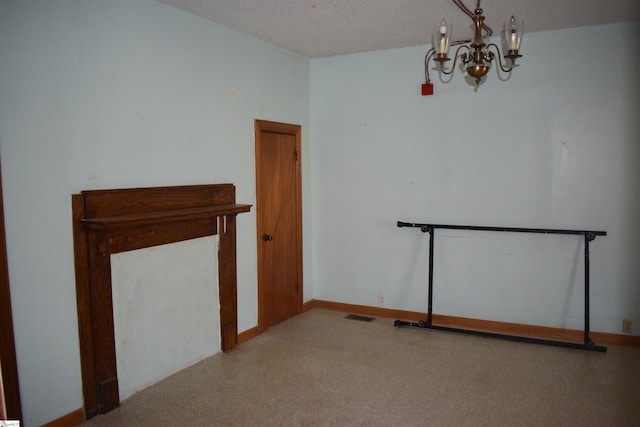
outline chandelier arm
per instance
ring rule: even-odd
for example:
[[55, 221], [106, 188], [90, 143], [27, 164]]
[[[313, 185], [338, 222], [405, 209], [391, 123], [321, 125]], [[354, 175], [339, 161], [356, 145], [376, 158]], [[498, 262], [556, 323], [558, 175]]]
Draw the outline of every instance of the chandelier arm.
[[502, 59], [502, 54], [499, 47], [494, 43], [489, 43], [491, 44], [487, 45], [487, 51], [490, 47], [494, 47], [497, 52], [497, 56], [500, 69], [504, 72], [506, 73], [510, 73], [515, 67], [515, 63], [512, 59], [511, 62], [511, 67], [509, 68], [505, 68]]
[[452, 65], [449, 70], [450, 71], [446, 71], [442, 65], [441, 66], [440, 70], [443, 74], [447, 75], [451, 75], [455, 70], [456, 65], [459, 57], [459, 51], [462, 49], [467, 49], [468, 53], [470, 50], [469, 46], [465, 45], [460, 45], [456, 50], [454, 56], [454, 61]]

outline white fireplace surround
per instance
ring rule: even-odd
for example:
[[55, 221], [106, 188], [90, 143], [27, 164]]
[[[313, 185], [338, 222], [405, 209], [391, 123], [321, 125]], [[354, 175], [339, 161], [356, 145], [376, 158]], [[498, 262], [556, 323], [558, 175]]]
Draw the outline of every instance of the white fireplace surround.
[[119, 379], [119, 395], [121, 400], [205, 358], [221, 351], [217, 256], [219, 237], [215, 235], [185, 241], [124, 252], [111, 255], [112, 282], [117, 371]]

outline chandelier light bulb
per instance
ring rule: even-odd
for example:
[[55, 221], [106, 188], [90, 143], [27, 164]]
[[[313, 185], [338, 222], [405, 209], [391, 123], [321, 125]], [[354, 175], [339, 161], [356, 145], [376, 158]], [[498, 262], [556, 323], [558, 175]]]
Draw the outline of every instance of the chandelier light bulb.
[[447, 31], [446, 20], [443, 18], [440, 25], [440, 30], [441, 36], [443, 36], [445, 35]]
[[515, 17], [511, 16], [510, 20], [506, 24], [505, 33], [505, 37], [507, 45], [507, 50], [517, 52], [520, 48], [520, 44], [522, 39], [523, 27], [523, 21], [517, 21]]
[[436, 52], [439, 56], [446, 57], [448, 52], [450, 40], [451, 29], [451, 25], [448, 25], [445, 19], [442, 19], [439, 26], [436, 26], [434, 33], [434, 37], [433, 44], [436, 49]]

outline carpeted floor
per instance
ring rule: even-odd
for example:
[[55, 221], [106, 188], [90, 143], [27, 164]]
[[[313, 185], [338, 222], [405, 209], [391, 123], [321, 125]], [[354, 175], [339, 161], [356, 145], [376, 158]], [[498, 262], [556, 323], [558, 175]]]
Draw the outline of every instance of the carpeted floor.
[[88, 427], [181, 425], [186, 426], [555, 426], [640, 426], [640, 348], [609, 346], [605, 353], [512, 342], [436, 331], [393, 327], [393, 319], [377, 318], [372, 322], [345, 319], [346, 313], [317, 309], [312, 309], [271, 329], [227, 354], [218, 354], [178, 373], [134, 395], [109, 414], [95, 417], [83, 425]]

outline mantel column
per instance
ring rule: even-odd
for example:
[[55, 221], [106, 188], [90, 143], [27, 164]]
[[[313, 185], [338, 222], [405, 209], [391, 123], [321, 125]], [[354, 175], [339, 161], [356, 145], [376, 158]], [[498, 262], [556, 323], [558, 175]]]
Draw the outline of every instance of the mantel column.
[[236, 215], [228, 215], [224, 217], [219, 217], [219, 237], [218, 266], [220, 310], [221, 334], [221, 349], [225, 352], [233, 350], [237, 345], [237, 276], [236, 253], [236, 230], [235, 225]]
[[94, 354], [96, 394], [98, 398], [98, 413], [105, 413], [119, 406], [119, 390], [118, 385], [114, 327], [111, 272], [109, 241], [109, 234], [97, 231], [88, 231], [89, 252], [89, 287], [93, 333], [95, 338], [93, 348]]

